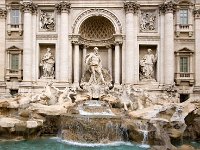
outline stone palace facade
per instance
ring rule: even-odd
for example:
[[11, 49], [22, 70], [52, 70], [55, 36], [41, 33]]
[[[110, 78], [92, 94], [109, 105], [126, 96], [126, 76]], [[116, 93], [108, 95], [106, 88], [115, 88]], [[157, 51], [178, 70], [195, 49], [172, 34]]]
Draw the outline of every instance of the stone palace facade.
[[56, 86], [62, 88], [68, 85], [78, 86], [85, 71], [85, 58], [87, 54], [93, 52], [94, 47], [98, 47], [102, 62], [102, 66], [108, 70], [112, 76], [113, 85], [128, 84], [142, 85], [147, 84], [155, 86], [159, 89], [164, 87], [176, 85], [178, 92], [184, 96], [191, 94], [198, 94], [200, 91], [200, 0], [174, 0], [170, 1], [166, 0], [105, 0], [70, 0], [66, 1], [48, 0], [0, 0], [0, 7], [0, 90], [1, 94], [31, 92], [35, 92], [39, 89], [42, 89], [45, 83], [52, 80]]

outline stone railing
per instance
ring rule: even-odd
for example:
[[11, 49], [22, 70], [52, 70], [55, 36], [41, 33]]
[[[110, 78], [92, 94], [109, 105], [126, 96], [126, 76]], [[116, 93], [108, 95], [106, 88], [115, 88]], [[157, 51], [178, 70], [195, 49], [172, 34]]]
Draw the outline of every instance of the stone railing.
[[178, 85], [182, 82], [189, 82], [190, 85], [193, 85], [194, 83], [194, 73], [191, 73], [181, 72], [179, 73], [175, 73], [175, 80], [177, 85], [178, 83]]
[[23, 24], [7, 24], [7, 32], [10, 37], [12, 31], [13, 32], [19, 32], [21, 36], [22, 34]]
[[182, 32], [187, 33], [189, 33], [190, 38], [193, 34], [193, 24], [177, 24], [175, 25], [176, 27], [176, 36], [180, 36], [181, 31]]
[[17, 78], [19, 82], [20, 81], [22, 80], [22, 69], [6, 69], [6, 80], [10, 80], [12, 78]]

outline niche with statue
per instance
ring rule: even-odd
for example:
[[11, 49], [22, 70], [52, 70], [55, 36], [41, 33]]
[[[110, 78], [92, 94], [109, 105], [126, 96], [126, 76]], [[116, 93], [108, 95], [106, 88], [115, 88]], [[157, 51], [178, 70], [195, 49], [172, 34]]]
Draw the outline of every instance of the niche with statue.
[[155, 45], [140, 45], [139, 50], [140, 53], [139, 68], [140, 81], [156, 81], [157, 63], [157, 46]]
[[53, 45], [47, 44], [49, 45], [43, 44], [41, 44], [40, 47], [40, 51], [39, 68], [39, 78], [42, 79], [54, 79], [55, 77], [55, 45], [51, 44]]

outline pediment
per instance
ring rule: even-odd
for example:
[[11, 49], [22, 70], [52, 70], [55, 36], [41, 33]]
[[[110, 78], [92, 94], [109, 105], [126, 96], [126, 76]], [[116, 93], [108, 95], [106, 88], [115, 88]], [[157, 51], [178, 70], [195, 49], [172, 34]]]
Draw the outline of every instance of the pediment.
[[21, 50], [21, 49], [13, 45], [13, 46], [10, 47], [6, 50]]
[[195, 52], [191, 50], [186, 47], [183, 48], [177, 51], [174, 52], [176, 53], [193, 53]]

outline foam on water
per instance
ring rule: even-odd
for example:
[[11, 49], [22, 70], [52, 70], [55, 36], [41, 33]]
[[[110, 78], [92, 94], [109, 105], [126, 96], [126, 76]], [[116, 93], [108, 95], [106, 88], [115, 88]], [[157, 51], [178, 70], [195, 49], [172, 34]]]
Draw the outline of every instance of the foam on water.
[[80, 116], [81, 115], [103, 115], [114, 116], [114, 112], [113, 114], [109, 109], [107, 112], [99, 112], [101, 113], [97, 112], [87, 112], [81, 109], [79, 109]]
[[[78, 146], [83, 147], [99, 147], [106, 146], [104, 147], [109, 146], [118, 146], [122, 145], [133, 146], [135, 145], [130, 142], [118, 141], [117, 141], [104, 144], [105, 143], [82, 143], [73, 141], [63, 140], [61, 138], [55, 137], [50, 139], [54, 139], [58, 141], [59, 142], [66, 143], [66, 144]], [[136, 145], [139, 147], [140, 147], [140, 145]], [[142, 147], [145, 148], [147, 147]]]

